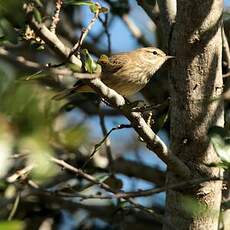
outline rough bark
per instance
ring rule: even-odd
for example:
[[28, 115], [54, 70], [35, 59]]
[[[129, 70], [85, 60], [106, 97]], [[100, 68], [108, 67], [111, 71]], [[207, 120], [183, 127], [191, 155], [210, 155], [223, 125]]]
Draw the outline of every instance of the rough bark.
[[[213, 148], [209, 142], [207, 135], [208, 128], [214, 125], [223, 126], [224, 121], [223, 114], [223, 105], [221, 101], [210, 102], [212, 98], [221, 94], [223, 85], [222, 79], [221, 62], [222, 45], [221, 34], [221, 29], [223, 6], [223, 0], [195, 0], [191, 1], [181, 0], [177, 0], [177, 13], [176, 22], [172, 36], [171, 47], [171, 53], [177, 56], [171, 72], [170, 77], [171, 111], [171, 150], [175, 154], [188, 165], [194, 178], [201, 176], [219, 176], [220, 170], [216, 168], [210, 168], [206, 164], [219, 161]], [[191, 189], [170, 190], [167, 192], [166, 205], [166, 220], [178, 229], [198, 229], [213, 230], [218, 228], [218, 222], [221, 199], [221, 194], [222, 182], [205, 182]], [[180, 179], [168, 171], [167, 179], [167, 183], [171, 184], [180, 181]], [[191, 203], [195, 204], [195, 208], [191, 211]], [[164, 230], [171, 228], [164, 226]]]

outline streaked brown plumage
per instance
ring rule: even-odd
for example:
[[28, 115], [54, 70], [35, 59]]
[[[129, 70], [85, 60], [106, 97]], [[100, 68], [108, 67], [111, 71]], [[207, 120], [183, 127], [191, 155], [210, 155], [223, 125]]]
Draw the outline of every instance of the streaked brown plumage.
[[[153, 47], [148, 47], [144, 48], [140, 48], [130, 52], [117, 54], [110, 56], [107, 61], [98, 61], [102, 68], [101, 76], [100, 77], [103, 83], [104, 83], [109, 87], [113, 89], [120, 94], [124, 96], [130, 96], [136, 93], [142, 89], [146, 85], [153, 75], [164, 63], [164, 62], [169, 59], [173, 56], [167, 56], [164, 52], [157, 48]], [[62, 95], [60, 94], [58, 98], [59, 99], [65, 96], [71, 95], [77, 92], [94, 92], [88, 85], [85, 85], [82, 81], [78, 81], [73, 88], [69, 90]]]

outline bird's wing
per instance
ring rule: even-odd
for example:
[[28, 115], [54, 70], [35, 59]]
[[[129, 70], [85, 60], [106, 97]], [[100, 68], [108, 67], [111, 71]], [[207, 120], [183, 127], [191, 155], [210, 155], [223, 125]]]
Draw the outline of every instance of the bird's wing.
[[[119, 54], [113, 55], [110, 57], [105, 61], [99, 59], [98, 62], [98, 64], [100, 64], [102, 68], [102, 80], [103, 78], [103, 73], [106, 73], [106, 76], [110, 76], [112, 73], [113, 75], [116, 74], [120, 70], [126, 66], [129, 61], [130, 61], [128, 55], [125, 53], [121, 53], [123, 54]], [[60, 100], [66, 97], [70, 96], [74, 94], [78, 91], [79, 92], [92, 92], [92, 90], [89, 86], [85, 85], [83, 81], [82, 80], [78, 80], [71, 89], [69, 89], [65, 90], [58, 94], [53, 97], [53, 99], [58, 100]]]
[[100, 62], [100, 59], [98, 62], [102, 67], [102, 73], [108, 73], [109, 76], [109, 73], [113, 73], [113, 74], [117, 72], [124, 67], [124, 63], [128, 62], [129, 60], [128, 56], [124, 53], [122, 54], [120, 54], [114, 55], [108, 58], [108, 61], [104, 62]]

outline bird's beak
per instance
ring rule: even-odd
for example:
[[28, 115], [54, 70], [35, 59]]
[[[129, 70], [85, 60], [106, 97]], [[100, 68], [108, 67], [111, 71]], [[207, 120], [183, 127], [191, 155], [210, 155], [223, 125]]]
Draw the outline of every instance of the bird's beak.
[[177, 57], [173, 56], [166, 56], [168, 60], [169, 59], [175, 59]]

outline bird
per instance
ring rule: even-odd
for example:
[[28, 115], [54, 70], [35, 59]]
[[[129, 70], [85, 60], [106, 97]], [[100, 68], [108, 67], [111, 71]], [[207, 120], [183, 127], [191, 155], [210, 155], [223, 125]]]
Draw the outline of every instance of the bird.
[[[100, 78], [103, 83], [124, 97], [128, 97], [133, 95], [140, 91], [150, 80], [156, 71], [169, 59], [175, 58], [171, 56], [166, 55], [163, 51], [158, 48], [154, 47], [145, 47], [143, 48], [139, 48], [130, 52], [126, 52], [115, 54], [109, 57], [103, 55], [99, 58], [97, 62], [101, 68]], [[94, 92], [92, 88], [86, 84], [82, 80], [78, 80], [73, 87], [61, 93], [56, 95], [54, 98], [58, 100], [72, 95], [76, 93]]]

